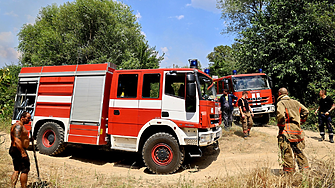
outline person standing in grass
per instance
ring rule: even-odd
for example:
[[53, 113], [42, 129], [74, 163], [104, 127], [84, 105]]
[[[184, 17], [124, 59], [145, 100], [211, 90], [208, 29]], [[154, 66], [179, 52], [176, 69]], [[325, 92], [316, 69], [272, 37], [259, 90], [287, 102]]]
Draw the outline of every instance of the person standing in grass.
[[329, 137], [329, 141], [332, 143], [334, 143], [333, 136], [334, 132], [333, 131], [331, 122], [332, 120], [330, 114], [330, 113], [335, 107], [335, 106], [332, 99], [328, 96], [326, 96], [326, 90], [322, 89], [324, 90], [320, 90], [319, 95], [320, 95], [319, 108], [315, 111], [315, 115], [319, 112], [318, 118], [319, 124], [319, 129], [321, 137], [322, 138], [318, 141], [323, 141], [325, 138], [325, 129], [324, 124], [326, 124], [328, 131]]
[[290, 98], [286, 88], [282, 88], [278, 90], [277, 115], [277, 124], [279, 128], [278, 143], [281, 153], [282, 162], [284, 172], [291, 173], [295, 171], [295, 160], [298, 164], [298, 168], [302, 171], [309, 168], [307, 157], [304, 155], [303, 150], [305, 147], [304, 134], [300, 126], [302, 123], [306, 121], [309, 112], [308, 109], [299, 102]]
[[252, 117], [254, 117], [253, 111], [249, 105], [248, 100], [247, 102], [248, 93], [247, 91], [243, 91], [242, 93], [242, 97], [238, 100], [238, 105], [240, 113], [241, 123], [242, 121], [242, 125], [244, 137], [245, 140], [248, 137], [246, 136], [250, 136], [250, 131], [253, 125], [253, 121]]
[[29, 141], [28, 132], [24, 126], [24, 124], [28, 124], [31, 119], [31, 115], [27, 112], [23, 112], [19, 121], [12, 125], [10, 133], [11, 139], [11, 146], [9, 150], [9, 153], [13, 160], [14, 170], [14, 171], [11, 178], [12, 187], [15, 187], [16, 183], [20, 174], [20, 178], [21, 186], [23, 188], [27, 187], [28, 173], [30, 170], [30, 161], [28, 155], [26, 151], [29, 145]]

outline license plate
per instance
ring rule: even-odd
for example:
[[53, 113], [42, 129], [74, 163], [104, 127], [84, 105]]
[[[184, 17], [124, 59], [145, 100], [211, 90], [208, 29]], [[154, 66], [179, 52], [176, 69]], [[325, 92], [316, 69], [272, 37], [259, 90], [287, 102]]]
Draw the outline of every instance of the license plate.
[[262, 111], [264, 109], [260, 108], [254, 108], [253, 111]]

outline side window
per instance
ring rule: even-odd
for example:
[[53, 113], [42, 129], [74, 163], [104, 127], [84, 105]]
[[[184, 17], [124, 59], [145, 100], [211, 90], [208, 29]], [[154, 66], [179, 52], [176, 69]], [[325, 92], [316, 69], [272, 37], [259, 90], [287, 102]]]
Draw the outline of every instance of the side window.
[[120, 74], [119, 76], [118, 83], [117, 98], [136, 98], [137, 96], [137, 91], [138, 75], [136, 74]]
[[160, 74], [144, 74], [143, 79], [142, 97], [145, 98], [159, 98], [160, 86]]
[[165, 87], [165, 94], [178, 97], [185, 98], [185, 73], [168, 73], [166, 74]]

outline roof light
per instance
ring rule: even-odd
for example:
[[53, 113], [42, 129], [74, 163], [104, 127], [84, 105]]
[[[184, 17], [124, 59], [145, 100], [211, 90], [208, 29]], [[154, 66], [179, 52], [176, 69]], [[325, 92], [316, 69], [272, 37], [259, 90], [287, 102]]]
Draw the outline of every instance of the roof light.
[[210, 75], [210, 69], [205, 69], [204, 72], [209, 75]]
[[197, 70], [198, 66], [198, 60], [196, 59], [189, 59], [190, 64], [190, 68], [196, 68]]
[[260, 67], [259, 72], [260, 73], [262, 73], [262, 69]]
[[237, 73], [237, 71], [235, 70], [233, 70], [233, 75], [236, 75]]

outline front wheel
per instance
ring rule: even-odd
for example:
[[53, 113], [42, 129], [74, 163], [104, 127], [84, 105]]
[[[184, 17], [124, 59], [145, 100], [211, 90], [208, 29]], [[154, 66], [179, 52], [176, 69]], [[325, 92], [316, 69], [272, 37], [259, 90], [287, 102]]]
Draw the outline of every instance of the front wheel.
[[184, 149], [179, 147], [177, 140], [170, 134], [161, 132], [153, 135], [146, 141], [143, 147], [142, 153], [142, 157], [145, 164], [151, 172], [159, 174], [167, 174], [172, 173], [178, 170], [183, 162], [185, 154]]
[[65, 147], [64, 140], [64, 131], [62, 127], [58, 124], [54, 122], [45, 122], [38, 131], [37, 136], [37, 146], [41, 154], [54, 155], [56, 155], [64, 151]]

